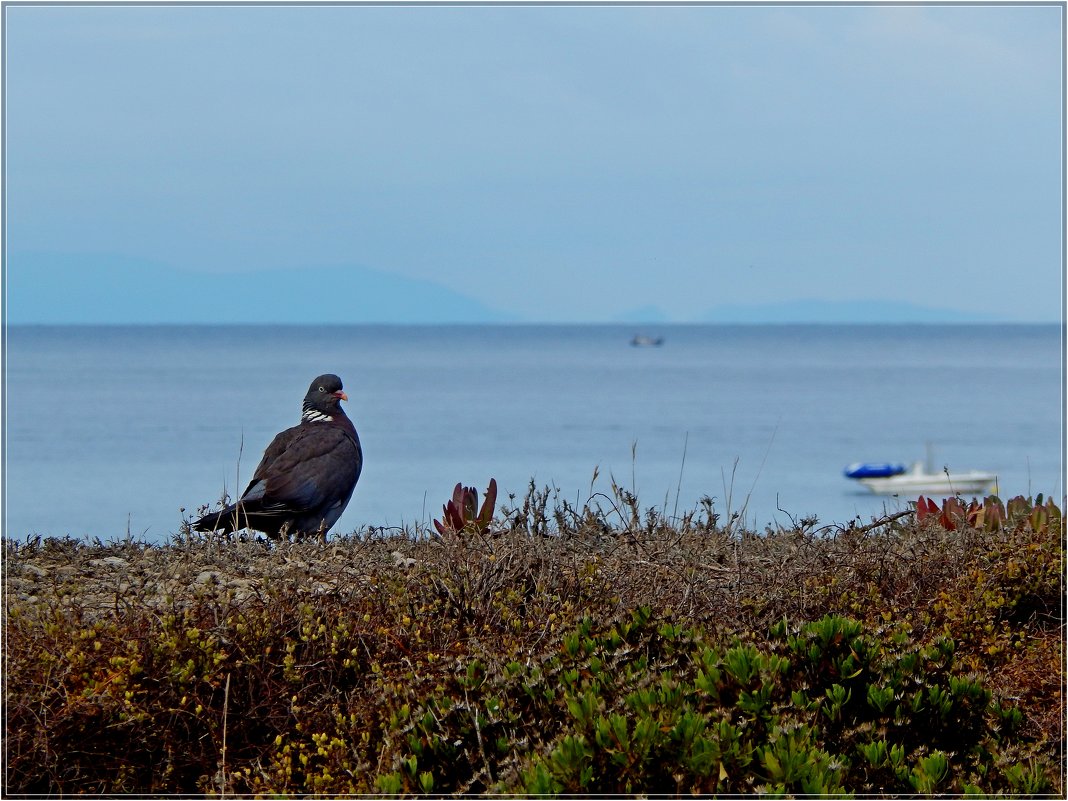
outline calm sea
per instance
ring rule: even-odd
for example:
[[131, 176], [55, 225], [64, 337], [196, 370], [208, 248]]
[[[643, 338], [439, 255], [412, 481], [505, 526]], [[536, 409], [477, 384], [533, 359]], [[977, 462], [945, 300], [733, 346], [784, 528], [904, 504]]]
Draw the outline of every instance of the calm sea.
[[4, 535], [136, 536], [159, 542], [178, 530], [182, 512], [243, 488], [273, 434], [297, 421], [304, 392], [315, 375], [332, 371], [342, 376], [365, 451], [365, 473], [335, 531], [429, 522], [458, 481], [481, 489], [495, 476], [503, 497], [523, 494], [531, 480], [574, 503], [610, 489], [610, 478], [637, 493], [643, 505], [685, 511], [709, 495], [721, 514], [745, 507], [746, 520], [761, 527], [814, 515], [827, 524], [904, 508], [904, 501], [871, 495], [842, 476], [842, 467], [853, 461], [910, 461], [923, 458], [929, 442], [936, 469], [995, 471], [1004, 497], [1042, 492], [1063, 498], [1063, 381], [1060, 326], [711, 326], [648, 326], [641, 332], [665, 337], [662, 347], [630, 347], [634, 326], [266, 327], [10, 327], [6, 333], [4, 446]]

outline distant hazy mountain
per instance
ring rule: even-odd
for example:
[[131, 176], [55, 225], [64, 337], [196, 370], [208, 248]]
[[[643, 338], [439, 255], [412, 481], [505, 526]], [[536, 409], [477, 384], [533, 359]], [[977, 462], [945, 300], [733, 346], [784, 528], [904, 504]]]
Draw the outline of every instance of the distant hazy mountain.
[[[91, 254], [15, 253], [6, 258], [5, 320], [10, 323], [144, 323], [148, 324], [253, 323], [493, 323], [518, 321], [518, 316], [489, 307], [449, 286], [396, 276], [358, 265], [296, 268], [222, 274], [183, 269], [157, 262]], [[690, 322], [737, 323], [931, 323], [998, 322], [994, 317], [901, 302], [874, 300], [839, 302], [813, 300], [773, 304], [729, 305], [717, 306]], [[680, 322], [660, 308], [649, 304], [603, 318], [616, 323], [652, 324]]]
[[930, 323], [997, 322], [997, 318], [949, 309], [929, 307], [898, 301], [868, 300], [839, 302], [833, 301], [807, 300], [772, 304], [724, 305], [713, 308], [699, 318], [701, 322], [734, 323]]
[[15, 253], [7, 259], [6, 320], [10, 323], [406, 323], [505, 322], [512, 318], [450, 288], [430, 282], [403, 278], [360, 266], [313, 267], [224, 274], [185, 270], [154, 262], [90, 255]]
[[625, 323], [664, 323], [669, 322], [670, 318], [668, 314], [658, 307], [652, 305], [648, 305], [628, 310], [616, 315], [612, 318], [612, 322]]

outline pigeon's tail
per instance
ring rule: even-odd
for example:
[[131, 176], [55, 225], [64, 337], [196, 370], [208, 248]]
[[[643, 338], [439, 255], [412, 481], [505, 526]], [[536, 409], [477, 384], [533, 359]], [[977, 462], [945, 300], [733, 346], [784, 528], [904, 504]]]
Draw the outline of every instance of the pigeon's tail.
[[192, 528], [197, 531], [208, 532], [216, 531], [224, 533], [229, 533], [244, 527], [248, 524], [242, 508], [238, 505], [231, 505], [220, 511], [206, 515], [192, 523]]

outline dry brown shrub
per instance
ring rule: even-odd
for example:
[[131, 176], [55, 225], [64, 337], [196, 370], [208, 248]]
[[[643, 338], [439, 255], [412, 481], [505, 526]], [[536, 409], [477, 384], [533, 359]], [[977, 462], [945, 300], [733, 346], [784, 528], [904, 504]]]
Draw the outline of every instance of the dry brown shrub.
[[[864, 526], [816, 528], [812, 521], [761, 533], [721, 525], [709, 506], [673, 520], [619, 496], [606, 508], [575, 509], [533, 492], [487, 531], [461, 531], [433, 537], [367, 531], [323, 544], [180, 537], [168, 545], [40, 540], [4, 541], [5, 790], [15, 793], [299, 792], [303, 790], [374, 792], [376, 776], [394, 769], [402, 749], [390, 719], [472, 659], [499, 666], [512, 659], [534, 663], [558, 651], [561, 634], [586, 617], [607, 626], [640, 606], [685, 625], [758, 642], [778, 620], [805, 621], [836, 613], [878, 627], [904, 622], [920, 644], [948, 635], [958, 643], [958, 661], [1001, 697], [1016, 699], [1027, 715], [1029, 731], [1063, 767], [1063, 534], [1058, 525], [1034, 532], [1025, 524], [993, 531], [915, 524], [908, 514], [889, 515]], [[309, 740], [313, 733], [360, 731], [361, 742]], [[310, 758], [348, 776], [299, 766]]]

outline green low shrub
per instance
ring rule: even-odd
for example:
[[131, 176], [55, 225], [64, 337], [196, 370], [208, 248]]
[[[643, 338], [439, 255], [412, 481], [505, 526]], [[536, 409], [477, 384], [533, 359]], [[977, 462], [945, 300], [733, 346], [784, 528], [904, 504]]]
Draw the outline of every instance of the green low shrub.
[[448, 795], [471, 793], [546, 795], [601, 794], [1060, 795], [1063, 789], [1063, 547], [1059, 516], [1050, 505], [1012, 505], [996, 526], [886, 520], [859, 529], [726, 532], [709, 513], [676, 521], [622, 514], [618, 528], [588, 508], [575, 515], [528, 498], [503, 528], [470, 527], [431, 539], [389, 536], [343, 538], [327, 544], [193, 540], [160, 545], [4, 540], [5, 793], [9, 794]]

